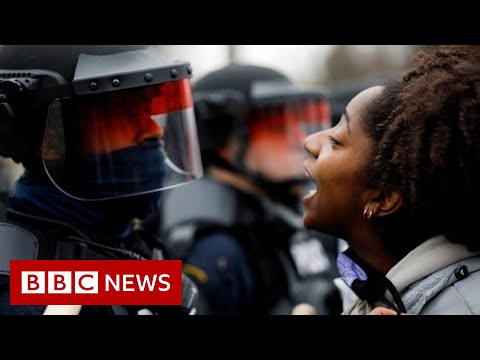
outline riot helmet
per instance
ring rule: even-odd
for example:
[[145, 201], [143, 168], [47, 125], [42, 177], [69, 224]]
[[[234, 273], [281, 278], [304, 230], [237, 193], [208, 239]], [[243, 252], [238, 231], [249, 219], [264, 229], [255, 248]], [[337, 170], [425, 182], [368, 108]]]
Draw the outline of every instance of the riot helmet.
[[201, 177], [202, 169], [190, 84], [192, 70], [189, 62], [173, 62], [166, 60], [155, 46], [129, 45], [5, 45], [0, 47], [0, 155], [12, 158], [31, 170], [42, 170], [59, 190], [72, 198], [80, 200], [103, 200], [150, 193], [184, 184]]
[[364, 90], [371, 87], [384, 84], [398, 77], [401, 74], [393, 73], [385, 73], [381, 74], [369, 75], [357, 78], [352, 78], [341, 82], [331, 87], [328, 96], [332, 117], [332, 126], [336, 126], [339, 122], [349, 102], [358, 94]]
[[314, 132], [330, 127], [330, 108], [325, 96], [322, 91], [301, 89], [288, 78], [276, 70], [260, 66], [234, 64], [209, 73], [194, 83], [192, 87], [195, 101], [195, 106], [201, 149], [208, 152], [204, 159], [208, 159], [214, 149], [224, 145], [230, 136], [236, 138], [234, 168], [252, 179], [274, 198], [280, 201], [288, 192], [288, 188], [295, 184], [303, 184], [308, 181], [303, 166], [305, 155], [303, 144], [305, 137]]

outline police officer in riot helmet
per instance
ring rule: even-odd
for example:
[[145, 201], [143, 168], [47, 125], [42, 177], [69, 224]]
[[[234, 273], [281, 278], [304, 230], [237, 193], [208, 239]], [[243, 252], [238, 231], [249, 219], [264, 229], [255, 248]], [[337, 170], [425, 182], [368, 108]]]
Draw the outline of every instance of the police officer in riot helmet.
[[[202, 172], [190, 85], [191, 68], [188, 62], [168, 62], [154, 46], [108, 45], [59, 45], [54, 46], [6, 45], [0, 47], [0, 156], [11, 158], [25, 167], [25, 171], [16, 183], [8, 200], [4, 219], [0, 224], [0, 314], [42, 314], [45, 307], [9, 306], [9, 259], [161, 259], [169, 257], [159, 239], [142, 230], [140, 219], [155, 210], [162, 190], [184, 184], [200, 177]], [[185, 296], [195, 292], [193, 283], [184, 275], [184, 299], [189, 306], [146, 308], [150, 314], [175, 313], [190, 313], [193, 304]], [[138, 314], [138, 307], [87, 307], [80, 313], [111, 314]]]
[[211, 72], [193, 84], [196, 120], [206, 176], [190, 186], [172, 190], [162, 198], [158, 220], [159, 233], [172, 253], [184, 260], [184, 269], [199, 286], [201, 313], [228, 315], [253, 314], [290, 314], [295, 305], [305, 303], [312, 305], [318, 314], [336, 313], [337, 295], [332, 280], [335, 275], [336, 239], [307, 231], [303, 227], [300, 204], [307, 180], [303, 166], [304, 156], [303, 141], [307, 134], [329, 126], [330, 118], [328, 105], [322, 92], [301, 89], [282, 74], [270, 68], [236, 64]]

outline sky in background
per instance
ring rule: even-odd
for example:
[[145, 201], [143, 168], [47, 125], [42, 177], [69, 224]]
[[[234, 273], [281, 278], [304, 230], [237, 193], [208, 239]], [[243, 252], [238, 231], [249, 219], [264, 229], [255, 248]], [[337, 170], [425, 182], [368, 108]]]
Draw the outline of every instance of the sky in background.
[[312, 74], [319, 66], [323, 68], [326, 56], [334, 45], [247, 45], [243, 46], [239, 46], [238, 55], [238, 59], [244, 62], [250, 62], [255, 64], [273, 67], [285, 73], [287, 76], [296, 81], [307, 84], [311, 82]]
[[[322, 75], [328, 57], [336, 45], [161, 45], [166, 56], [172, 60], [188, 60], [192, 65], [194, 72], [193, 82], [208, 72], [227, 65], [232, 57], [238, 63], [261, 65], [273, 68], [280, 71], [299, 84], [316, 87], [319, 79]], [[393, 66], [399, 66], [404, 63], [411, 50], [410, 45], [340, 45], [350, 48], [354, 63], [361, 67], [375, 66], [378, 62], [380, 54]]]
[[[235, 45], [235, 56], [236, 62], [268, 66], [278, 70], [284, 73], [294, 81], [306, 84], [309, 84], [309, 76], [315, 67], [323, 66], [326, 56], [334, 45]], [[194, 77], [192, 81], [202, 76], [208, 72], [229, 64], [229, 45], [167, 45], [165, 50], [167, 57], [173, 60], [186, 60], [191, 63], [194, 71]]]

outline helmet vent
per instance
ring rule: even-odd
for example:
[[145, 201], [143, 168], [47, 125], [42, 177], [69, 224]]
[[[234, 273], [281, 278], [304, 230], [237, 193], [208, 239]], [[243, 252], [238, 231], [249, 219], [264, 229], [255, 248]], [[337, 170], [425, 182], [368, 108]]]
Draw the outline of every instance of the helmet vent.
[[32, 75], [32, 74], [28, 72], [29, 73], [22, 72], [24, 73], [0, 73], [0, 77], [3, 78], [20, 78], [31, 77]]

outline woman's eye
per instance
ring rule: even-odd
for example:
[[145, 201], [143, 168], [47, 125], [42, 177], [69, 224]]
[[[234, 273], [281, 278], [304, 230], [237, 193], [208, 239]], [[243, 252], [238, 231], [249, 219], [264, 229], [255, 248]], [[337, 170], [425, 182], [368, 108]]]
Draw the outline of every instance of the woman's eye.
[[339, 143], [336, 139], [331, 136], [328, 136], [328, 138], [332, 145], [339, 145]]

